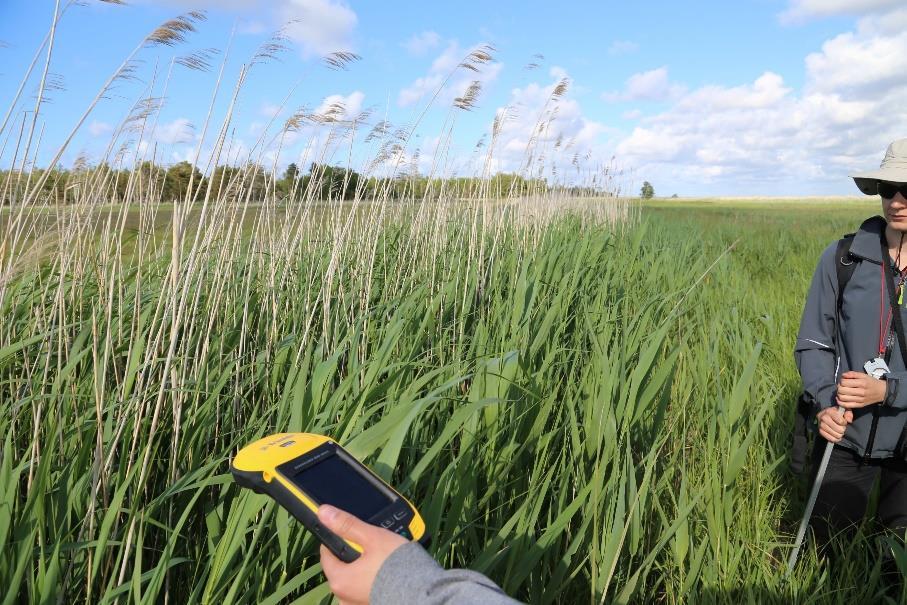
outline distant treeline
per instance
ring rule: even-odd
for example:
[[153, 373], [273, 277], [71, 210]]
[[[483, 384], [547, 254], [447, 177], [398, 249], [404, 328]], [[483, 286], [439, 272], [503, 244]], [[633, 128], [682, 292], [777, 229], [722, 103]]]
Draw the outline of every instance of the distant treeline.
[[208, 177], [187, 161], [164, 167], [146, 160], [134, 170], [113, 168], [106, 164], [75, 169], [36, 169], [32, 171], [0, 170], [0, 202], [6, 205], [33, 195], [36, 187], [40, 186], [39, 198], [49, 203], [66, 204], [87, 200], [108, 203], [118, 203], [160, 199], [166, 202], [185, 199], [188, 194], [197, 199], [203, 198], [210, 188], [212, 197], [255, 202], [270, 196], [279, 201], [375, 199], [416, 200], [446, 197], [489, 199], [541, 194], [556, 189], [577, 195], [602, 194], [586, 187], [550, 187], [545, 179], [529, 179], [516, 174], [500, 173], [487, 178], [470, 177], [434, 178], [410, 174], [393, 178], [363, 175], [348, 168], [312, 163], [305, 174], [294, 164], [290, 164], [278, 179], [260, 165], [231, 166], [218, 165]]

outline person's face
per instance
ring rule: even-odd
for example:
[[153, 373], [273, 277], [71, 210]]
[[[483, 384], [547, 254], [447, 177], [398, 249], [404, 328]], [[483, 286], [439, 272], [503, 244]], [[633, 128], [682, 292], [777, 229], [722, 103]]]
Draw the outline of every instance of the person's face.
[[890, 226], [899, 231], [907, 232], [907, 198], [902, 191], [907, 192], [907, 184], [903, 183], [881, 183], [879, 193], [882, 199], [882, 205], [883, 213]]

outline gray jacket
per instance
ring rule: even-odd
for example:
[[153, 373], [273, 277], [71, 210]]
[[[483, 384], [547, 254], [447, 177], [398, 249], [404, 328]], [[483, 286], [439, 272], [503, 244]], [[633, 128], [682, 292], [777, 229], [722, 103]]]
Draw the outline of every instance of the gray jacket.
[[384, 562], [378, 572], [371, 590], [369, 602], [373, 605], [450, 605], [457, 604], [520, 605], [517, 601], [510, 598], [488, 578], [476, 572], [460, 569], [444, 570], [435, 561], [418, 543], [413, 542], [397, 548]]
[[[804, 310], [796, 343], [795, 360], [802, 379], [805, 395], [816, 411], [835, 405], [836, 385], [841, 375], [849, 370], [864, 372], [864, 363], [878, 356], [880, 333], [880, 304], [887, 319], [890, 306], [887, 289], [883, 291], [883, 270], [879, 238], [885, 227], [885, 220], [874, 216], [863, 223], [853, 239], [850, 252], [856, 265], [843, 294], [840, 317], [836, 319], [838, 287], [836, 265], [836, 242], [825, 249], [813, 277]], [[886, 400], [879, 405], [870, 405], [854, 411], [854, 422], [847, 427], [840, 445], [873, 458], [886, 458], [894, 456], [907, 416], [907, 372], [896, 340], [889, 342], [890, 353]], [[907, 317], [902, 306], [899, 310], [907, 328]], [[877, 427], [870, 444], [873, 424]]]

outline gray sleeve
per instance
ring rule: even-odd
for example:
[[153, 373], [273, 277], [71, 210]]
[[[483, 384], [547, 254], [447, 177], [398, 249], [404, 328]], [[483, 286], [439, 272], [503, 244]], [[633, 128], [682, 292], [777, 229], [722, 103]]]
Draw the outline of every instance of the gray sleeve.
[[488, 578], [476, 572], [460, 569], [444, 570], [435, 561], [418, 543], [410, 543], [397, 548], [382, 565], [378, 572], [370, 594], [370, 605], [448, 605], [459, 604], [518, 605], [517, 601], [510, 598]]
[[837, 358], [834, 346], [837, 297], [837, 274], [835, 264], [836, 241], [824, 251], [812, 279], [798, 332], [794, 354], [796, 364], [801, 377], [806, 398], [817, 410], [833, 406], [836, 388]]

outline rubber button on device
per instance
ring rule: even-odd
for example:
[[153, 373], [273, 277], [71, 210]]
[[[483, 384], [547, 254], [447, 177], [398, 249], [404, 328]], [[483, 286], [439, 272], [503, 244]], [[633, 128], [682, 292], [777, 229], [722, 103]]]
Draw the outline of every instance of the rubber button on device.
[[381, 522], [381, 527], [385, 528], [389, 528], [393, 525], [394, 521], [393, 519], [386, 519]]
[[395, 520], [400, 520], [404, 519], [407, 515], [407, 511], [402, 511], [398, 512], [393, 515]]

